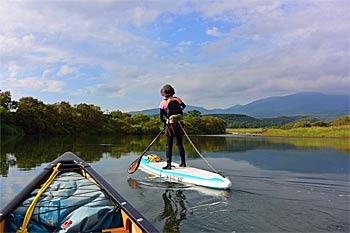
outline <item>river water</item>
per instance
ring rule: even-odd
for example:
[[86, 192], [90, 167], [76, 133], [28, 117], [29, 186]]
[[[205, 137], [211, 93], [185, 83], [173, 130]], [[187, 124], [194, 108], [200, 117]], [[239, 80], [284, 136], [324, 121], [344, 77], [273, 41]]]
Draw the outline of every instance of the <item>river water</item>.
[[[130, 175], [127, 171], [128, 166], [137, 158], [152, 140], [153, 136], [101, 137], [51, 137], [47, 138], [27, 137], [22, 139], [2, 138], [1, 145], [0, 209], [51, 161], [66, 151], [71, 151], [89, 163], [99, 173], [161, 232], [349, 232], [349, 148], [349, 139], [325, 139], [269, 138], [246, 136], [216, 135], [218, 136], [190, 136], [193, 142], [214, 168], [230, 178], [232, 185], [231, 190], [221, 191], [180, 183], [174, 183], [158, 178], [152, 177], [140, 171]], [[198, 155], [188, 142], [184, 139], [188, 166], [209, 170], [208, 166]], [[149, 152], [165, 157], [165, 137], [161, 137], [151, 148]], [[173, 161], [179, 162], [178, 154], [175, 146]]]

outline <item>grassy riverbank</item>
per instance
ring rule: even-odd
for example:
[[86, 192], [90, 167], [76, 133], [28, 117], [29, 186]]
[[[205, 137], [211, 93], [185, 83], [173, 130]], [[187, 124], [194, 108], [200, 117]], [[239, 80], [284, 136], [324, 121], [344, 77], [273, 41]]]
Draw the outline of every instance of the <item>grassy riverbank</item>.
[[230, 134], [256, 134], [264, 136], [272, 136], [295, 137], [350, 137], [350, 125], [344, 125], [342, 126], [319, 127], [314, 126], [312, 127], [306, 127], [287, 129], [262, 128], [244, 129], [235, 129], [229, 128], [225, 131]]

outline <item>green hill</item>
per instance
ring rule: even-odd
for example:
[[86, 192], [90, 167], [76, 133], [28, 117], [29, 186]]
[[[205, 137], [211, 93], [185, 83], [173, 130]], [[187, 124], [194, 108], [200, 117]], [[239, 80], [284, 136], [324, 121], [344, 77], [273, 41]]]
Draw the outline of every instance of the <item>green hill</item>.
[[311, 116], [283, 116], [272, 118], [264, 118], [260, 119], [252, 117], [247, 115], [241, 114], [209, 114], [209, 116], [211, 116], [219, 118], [225, 121], [227, 125], [227, 128], [252, 128], [275, 127], [279, 127], [283, 125], [297, 122], [302, 121], [307, 121], [314, 122], [319, 121], [319, 119]]

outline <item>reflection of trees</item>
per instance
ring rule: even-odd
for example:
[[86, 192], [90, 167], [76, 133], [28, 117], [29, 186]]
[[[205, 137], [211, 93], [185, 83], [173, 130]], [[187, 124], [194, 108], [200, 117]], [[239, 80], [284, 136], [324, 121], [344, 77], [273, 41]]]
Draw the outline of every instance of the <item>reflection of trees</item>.
[[[193, 142], [199, 150], [205, 154], [205, 152], [220, 152], [224, 151], [231, 152], [242, 152], [250, 150], [261, 149], [288, 149], [295, 148], [295, 146], [291, 144], [285, 143], [275, 143], [267, 138], [250, 138], [238, 137], [216, 136], [190, 136]], [[199, 156], [185, 138], [184, 141], [186, 152], [188, 157], [195, 158], [199, 157]]]
[[[2, 138], [1, 140], [0, 157], [1, 161], [0, 168], [0, 173], [4, 176], [6, 176], [8, 172], [8, 165], [6, 165], [6, 154], [10, 153], [15, 155], [17, 159], [17, 165], [19, 169], [28, 170], [36, 167], [44, 163], [50, 162], [52, 161], [65, 152], [70, 151], [76, 154], [87, 162], [91, 162], [100, 160], [104, 154], [108, 153], [111, 157], [118, 158], [124, 155], [127, 155], [131, 152], [141, 153], [153, 139], [153, 136], [86, 136], [82, 137], [78, 136], [52, 136], [48, 137], [32, 136], [28, 136], [21, 138], [12, 137]], [[165, 136], [162, 142], [156, 142], [153, 146], [156, 150], [163, 151], [165, 147]]]
[[[86, 161], [91, 162], [100, 160], [105, 153], [114, 158], [119, 158], [132, 152], [140, 154], [149, 144], [154, 139], [155, 135], [141, 136], [117, 136], [58, 136], [44, 137], [30, 136], [21, 138], [11, 137], [1, 137], [0, 160], [0, 174], [6, 176], [8, 172], [8, 165], [6, 163], [6, 154], [12, 154], [16, 157], [18, 169], [31, 169], [44, 163], [51, 162], [66, 151], [70, 151], [76, 154]], [[191, 139], [198, 149], [206, 156], [206, 152], [242, 152], [250, 150], [264, 149], [283, 150], [294, 150], [299, 147], [309, 148], [322, 147], [334, 147], [339, 151], [348, 153], [349, 149], [349, 144], [347, 139], [340, 140], [319, 139], [274, 138], [264, 138], [217, 136], [194, 136], [190, 135]], [[157, 152], [165, 152], [166, 136], [161, 136], [150, 149]], [[190, 158], [198, 158], [199, 156], [195, 151], [186, 138], [184, 138], [184, 144], [187, 156]], [[173, 155], [177, 155], [176, 148]]]
[[[339, 151], [344, 152], [348, 154], [350, 150], [350, 145], [347, 139], [313, 138], [285, 138], [249, 137], [231, 137], [229, 135], [225, 136], [190, 136], [192, 140], [198, 149], [202, 152], [216, 152], [220, 151], [235, 152], [242, 152], [251, 150], [262, 149], [287, 150], [292, 150], [298, 147], [307, 148], [321, 148], [327, 147], [336, 149]], [[186, 139], [184, 139], [185, 146], [187, 150], [189, 157], [198, 157], [192, 147], [188, 144]]]
[[14, 138], [2, 140], [1, 145], [1, 161], [5, 161], [6, 153], [11, 153], [15, 155], [17, 159], [17, 164], [18, 168], [27, 170], [40, 165], [40, 164], [52, 161], [65, 152], [70, 151], [76, 154], [87, 162], [97, 161], [102, 158], [102, 154], [108, 153], [111, 157], [118, 158], [131, 152], [140, 152], [144, 150], [153, 138], [146, 136], [142, 137], [136, 136], [87, 136], [83, 137], [67, 136], [37, 137], [39, 136], [28, 136], [21, 138]]
[[3, 154], [5, 155], [1, 155], [0, 166], [0, 175], [3, 176], [7, 176], [9, 169], [10, 166], [14, 166], [16, 163], [16, 157], [12, 154]]
[[179, 232], [179, 226], [182, 220], [186, 219], [187, 209], [185, 203], [186, 198], [182, 190], [168, 190], [168, 189], [163, 193], [162, 197], [164, 204], [164, 208], [163, 212], [159, 215], [159, 219], [161, 220], [165, 220], [164, 229], [163, 227], [163, 232]]

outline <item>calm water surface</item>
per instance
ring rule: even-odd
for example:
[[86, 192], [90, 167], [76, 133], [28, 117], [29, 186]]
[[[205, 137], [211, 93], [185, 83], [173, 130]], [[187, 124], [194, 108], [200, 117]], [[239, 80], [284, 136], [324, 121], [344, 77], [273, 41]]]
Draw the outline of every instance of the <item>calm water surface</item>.
[[[160, 231], [165, 232], [349, 232], [349, 139], [309, 139], [242, 137], [224, 136], [191, 136], [193, 141], [212, 166], [230, 178], [232, 182], [232, 190], [220, 191], [178, 183], [172, 183], [162, 179], [151, 177], [139, 170], [130, 176], [127, 172], [127, 168], [147, 146], [153, 140], [152, 136], [112, 137], [98, 137], [74, 138], [68, 137], [40, 138], [28, 137], [21, 139], [1, 138], [1, 147], [0, 208], [4, 205], [50, 162], [66, 151], [72, 151], [90, 164]], [[211, 170], [206, 164], [184, 139], [188, 165], [199, 168]], [[165, 137], [161, 137], [151, 148], [150, 152], [165, 157]], [[175, 146], [173, 162], [180, 162]]]

